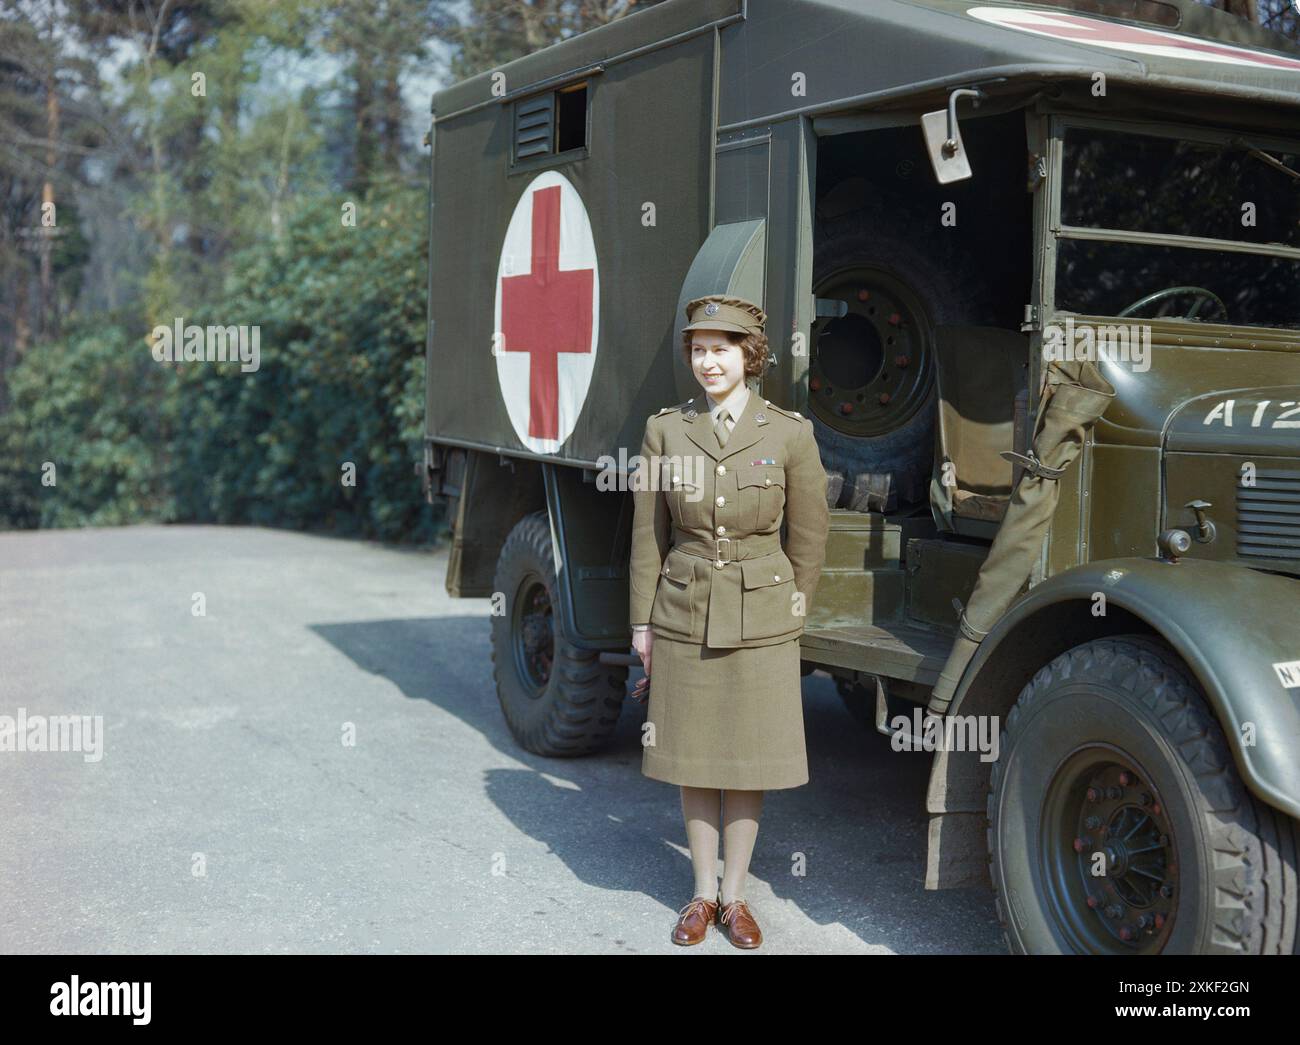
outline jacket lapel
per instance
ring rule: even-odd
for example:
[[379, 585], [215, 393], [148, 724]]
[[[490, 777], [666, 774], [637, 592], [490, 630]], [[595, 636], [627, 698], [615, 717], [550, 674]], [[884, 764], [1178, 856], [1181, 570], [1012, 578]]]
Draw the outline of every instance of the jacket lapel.
[[686, 415], [684, 430], [688, 438], [716, 461], [723, 452], [712, 429], [711, 416], [708, 407], [707, 397], [700, 395], [699, 400]]

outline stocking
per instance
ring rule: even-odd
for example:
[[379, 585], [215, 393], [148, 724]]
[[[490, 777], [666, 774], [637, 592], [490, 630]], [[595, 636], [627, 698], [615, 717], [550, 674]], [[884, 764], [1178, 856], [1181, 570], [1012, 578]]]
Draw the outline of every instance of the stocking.
[[725, 790], [724, 795], [724, 837], [725, 851], [724, 872], [721, 887], [721, 896], [723, 905], [744, 897], [744, 888], [758, 830], [758, 822], [762, 806], [763, 790]]
[[718, 889], [717, 869], [719, 845], [719, 834], [722, 792], [716, 789], [681, 786], [682, 806], [695, 880], [695, 895], [712, 901], [716, 898]]

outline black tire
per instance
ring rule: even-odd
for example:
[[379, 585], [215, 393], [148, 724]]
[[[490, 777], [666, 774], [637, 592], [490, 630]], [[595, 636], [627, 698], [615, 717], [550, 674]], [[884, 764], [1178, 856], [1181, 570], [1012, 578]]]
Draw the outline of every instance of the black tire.
[[577, 648], [556, 630], [559, 620], [550, 612], [556, 601], [556, 577], [549, 520], [545, 511], [526, 515], [510, 532], [499, 556], [493, 590], [504, 595], [503, 612], [492, 617], [492, 663], [498, 698], [511, 733], [523, 749], [544, 756], [572, 757], [592, 753], [602, 748], [616, 727], [626, 691], [627, 667], [601, 665], [598, 652]]
[[1293, 953], [1297, 945], [1296, 831], [1293, 820], [1253, 798], [1240, 777], [1222, 731], [1201, 690], [1181, 660], [1160, 640], [1136, 635], [1094, 640], [1061, 654], [1034, 676], [1008, 715], [991, 777], [987, 809], [990, 877], [1008, 949], [1014, 953]]
[[937, 221], [906, 224], [877, 205], [818, 222], [813, 284], [816, 297], [843, 300], [850, 310], [845, 317], [817, 320], [811, 344], [809, 408], [831, 492], [841, 491], [833, 506], [886, 512], [926, 501], [932, 471], [937, 408], [934, 378], [933, 327], [940, 324], [979, 324], [991, 322], [993, 292], [981, 282], [982, 267], [961, 256]]
[[865, 729], [875, 732], [875, 709], [876, 695], [874, 689], [870, 689], [860, 682], [855, 682], [838, 676], [835, 680], [837, 690], [846, 709], [856, 722]]

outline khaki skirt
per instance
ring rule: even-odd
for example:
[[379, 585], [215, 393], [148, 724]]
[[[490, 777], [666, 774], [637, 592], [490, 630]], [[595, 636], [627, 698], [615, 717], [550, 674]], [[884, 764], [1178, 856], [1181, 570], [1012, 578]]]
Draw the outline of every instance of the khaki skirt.
[[804, 734], [799, 639], [760, 647], [716, 648], [655, 634], [651, 658], [651, 680], [647, 720], [655, 729], [643, 732], [643, 775], [669, 783], [717, 789], [772, 790], [801, 786], [809, 781]]

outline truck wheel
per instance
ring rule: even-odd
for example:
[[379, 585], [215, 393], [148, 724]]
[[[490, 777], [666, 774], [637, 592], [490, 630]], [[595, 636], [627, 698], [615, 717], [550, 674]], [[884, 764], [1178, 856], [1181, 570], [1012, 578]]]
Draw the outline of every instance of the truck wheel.
[[504, 612], [492, 617], [492, 661], [497, 693], [509, 730], [523, 749], [545, 756], [578, 756], [599, 750], [615, 728], [626, 691], [627, 668], [600, 664], [598, 651], [576, 648], [558, 628], [559, 618], [552, 613], [557, 589], [550, 525], [545, 511], [527, 515], [513, 528], [500, 553], [493, 588], [505, 598]]
[[832, 490], [842, 482], [841, 505], [860, 511], [887, 511], [926, 500], [933, 465], [936, 405], [933, 328], [937, 324], [987, 322], [992, 294], [978, 283], [979, 267], [956, 257], [941, 229], [927, 237], [919, 227], [902, 228], [871, 207], [819, 223], [813, 281], [814, 297], [842, 301], [848, 310], [844, 316], [818, 318], [813, 326], [810, 350], [808, 407]]
[[991, 779], [987, 807], [990, 874], [1007, 946], [1014, 953], [1152, 954], [1157, 953], [1291, 953], [1296, 945], [1297, 889], [1294, 821], [1254, 799], [1239, 776], [1221, 728], [1189, 671], [1165, 644], [1143, 635], [1094, 640], [1061, 654], [1034, 676], [1007, 717]]

